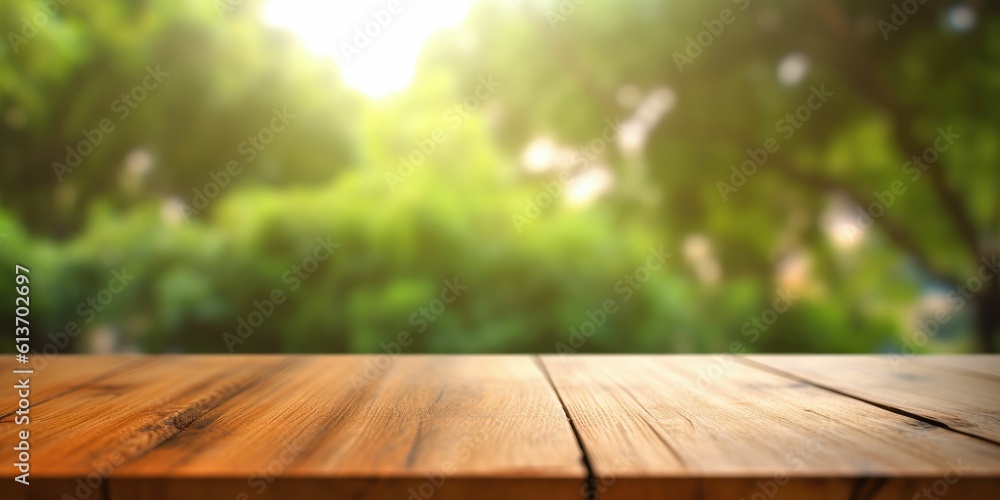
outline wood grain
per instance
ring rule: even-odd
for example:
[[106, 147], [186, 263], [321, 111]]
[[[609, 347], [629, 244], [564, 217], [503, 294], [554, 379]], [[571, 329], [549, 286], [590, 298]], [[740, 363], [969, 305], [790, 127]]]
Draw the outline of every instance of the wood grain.
[[[28, 368], [36, 371], [31, 376], [30, 399], [33, 405], [37, 406], [54, 397], [93, 383], [122, 369], [129, 369], [150, 362], [151, 358], [130, 355], [92, 356], [68, 355], [58, 355], [46, 360], [38, 356], [32, 356], [32, 363], [25, 365], [16, 364], [12, 355], [0, 356], [0, 378], [5, 388], [17, 383], [18, 375], [12, 373], [12, 370]], [[0, 418], [6, 417], [17, 408], [18, 398], [16, 391], [4, 390], [0, 393]]]
[[1000, 381], [1000, 356], [992, 355], [934, 355], [932, 356], [919, 356], [911, 358], [918, 362], [949, 369], [956, 372], [988, 379], [996, 381]]
[[[141, 369], [122, 370], [109, 376], [91, 379], [91, 383], [31, 408], [31, 494], [45, 489], [47, 498], [60, 498], [62, 494], [78, 498], [102, 498], [108, 477], [118, 466], [146, 453], [182, 430], [200, 415], [243, 390], [271, 367], [284, 359], [279, 357], [184, 356], [151, 358]], [[0, 418], [0, 449], [12, 449], [17, 438], [13, 417]], [[38, 376], [54, 376], [56, 367], [51, 366]], [[5, 467], [2, 474], [6, 478], [13, 477], [13, 469]], [[68, 373], [76, 372], [74, 367], [62, 366]], [[15, 484], [12, 480], [4, 479], [4, 486]], [[60, 494], [47, 496], [53, 489]]]
[[[4, 390], [0, 391], [0, 439], [6, 451], [8, 443], [12, 444], [16, 431], [11, 425], [19, 398], [17, 391], [10, 389], [25, 375], [15, 374], [12, 370], [31, 369], [35, 372], [30, 375], [30, 402], [29, 415], [43, 415], [50, 401], [100, 381], [115, 374], [137, 368], [151, 362], [152, 358], [131, 355], [91, 356], [69, 355], [58, 355], [47, 358], [35, 354], [28, 365], [18, 364], [12, 356], [3, 356], [0, 360], [0, 377], [3, 381]], [[28, 488], [14, 482], [12, 477], [20, 472], [5, 463], [0, 478], [0, 498], [7, 500], [25, 500], [59, 498], [64, 493], [73, 492], [80, 487], [75, 480], [67, 477], [33, 477]], [[100, 498], [104, 493], [104, 485], [100, 484], [93, 488], [87, 487], [87, 491], [92, 492], [93, 498]], [[5, 458], [12, 455], [2, 454]]]
[[197, 491], [211, 491], [211, 495], [185, 498], [249, 497], [256, 498], [309, 498], [322, 492], [337, 498], [407, 498], [413, 492], [433, 492], [435, 498], [577, 498], [586, 473], [572, 430], [555, 394], [536, 363], [527, 356], [406, 356], [379, 370], [373, 357], [328, 356], [296, 358], [296, 363], [204, 414], [179, 436], [115, 471], [111, 484], [112, 497], [145, 498], [171, 498], [170, 488], [151, 488], [145, 478], [167, 475], [198, 483]]
[[999, 486], [1000, 447], [921, 422], [817, 387], [750, 367], [725, 357], [693, 356], [549, 356], [542, 359], [578, 430], [604, 498], [740, 498], [763, 494], [765, 498], [847, 498], [869, 478], [885, 478], [878, 486], [879, 498], [910, 498], [920, 484], [930, 484], [947, 475], [955, 460], [964, 465], [962, 486], [971, 497]]
[[[1000, 445], [989, 439], [996, 430], [998, 382], [989, 370], [997, 358], [900, 358], [908, 362], [894, 367], [886, 357], [761, 356], [748, 359], [712, 356], [176, 356], [59, 357], [32, 381], [32, 485], [26, 488], [12, 481], [13, 468], [0, 467], [0, 499], [283, 499], [287, 498], [516, 499], [672, 498], [691, 499], [911, 499], [926, 492], [936, 497], [995, 499], [1000, 487]], [[12, 449], [17, 428], [9, 415], [0, 419], [0, 449]], [[0, 405], [17, 405], [11, 390], [0, 393]], [[0, 360], [0, 369], [13, 370], [12, 359]]]
[[750, 356], [750, 360], [840, 392], [928, 419], [956, 430], [1000, 443], [1000, 381], [965, 376], [905, 357], [900, 362], [888, 357], [834, 355], [830, 356]]

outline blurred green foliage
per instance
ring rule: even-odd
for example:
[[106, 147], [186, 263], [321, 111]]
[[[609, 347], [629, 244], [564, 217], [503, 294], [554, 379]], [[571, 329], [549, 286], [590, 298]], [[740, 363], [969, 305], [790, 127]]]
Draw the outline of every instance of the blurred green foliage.
[[[892, 1], [742, 2], [586, 1], [563, 16], [559, 2], [480, 1], [461, 26], [441, 31], [428, 43], [411, 86], [385, 99], [370, 99], [343, 84], [336, 63], [306, 52], [295, 35], [262, 22], [262, 5], [248, 0], [227, 13], [211, 2], [151, 0], [140, 2], [65, 3], [34, 36], [0, 45], [0, 192], [0, 261], [31, 267], [33, 336], [42, 345], [73, 321], [83, 330], [68, 349], [178, 352], [377, 352], [404, 330], [414, 335], [407, 352], [553, 352], [559, 344], [584, 352], [702, 352], [731, 350], [733, 340], [756, 352], [847, 352], [990, 349], [1000, 310], [997, 280], [987, 281], [965, 308], [933, 300], [975, 275], [980, 256], [995, 254], [1000, 215], [997, 202], [1000, 119], [1000, 17], [992, 4], [974, 3], [974, 27], [958, 30], [948, 23], [952, 5], [925, 4], [884, 41], [877, 22], [892, 16]], [[844, 240], [843, 227], [827, 225], [831, 218], [857, 225], [855, 215], [897, 180], [908, 186], [872, 225]], [[912, 183], [901, 167], [950, 125], [962, 137]], [[597, 165], [611, 177], [600, 197], [573, 205], [563, 172], [582, 175]], [[723, 198], [718, 184], [771, 137], [781, 144], [738, 189]], [[106, 118], [115, 126], [71, 172], [57, 175], [53, 166]], [[42, 7], [35, 0], [2, 0], [0, 32], [19, 34]], [[807, 101], [816, 85], [834, 94], [785, 140], [776, 124]], [[278, 289], [286, 299], [243, 342], [227, 344], [226, 337]], [[170, 74], [124, 117], [113, 104], [142, 80], [152, 66]], [[532, 144], [570, 151], [573, 165], [541, 171], [523, 168]], [[327, 236], [340, 245], [293, 289], [289, 276]], [[645, 123], [637, 153], [618, 139], [595, 144], [614, 122]], [[295, 118], [252, 156], [244, 144], [269, 124], [277, 108]], [[693, 58], [688, 46], [727, 8], [736, 18]], [[446, 278], [469, 287], [430, 321], [423, 311], [439, 298]], [[950, 313], [927, 345], [912, 344], [913, 332], [943, 306]], [[571, 338], [610, 299], [618, 309], [580, 345]], [[136, 278], [104, 305], [89, 303], [123, 269]], [[752, 325], [782, 292], [797, 297], [772, 325]], [[501, 84], [469, 113], [455, 114], [489, 76]], [[400, 162], [433, 140], [433, 151], [407, 169]], [[670, 254], [661, 267], [639, 271], [660, 247]], [[622, 281], [648, 271], [649, 278], [625, 293]], [[662, 106], [662, 116], [643, 118], [650, 96]], [[0, 292], [4, 303], [13, 303], [12, 285]], [[690, 58], [679, 71], [676, 53]]]

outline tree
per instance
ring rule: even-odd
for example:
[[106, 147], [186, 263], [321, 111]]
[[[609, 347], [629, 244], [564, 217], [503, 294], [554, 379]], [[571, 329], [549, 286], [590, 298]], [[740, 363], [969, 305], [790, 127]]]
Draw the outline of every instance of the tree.
[[[783, 250], [775, 248], [792, 207], [805, 207], [817, 227], [834, 196], [847, 198], [852, 203], [847, 229], [864, 233], [869, 219], [878, 230], [867, 235], [877, 247], [883, 241], [916, 265], [926, 278], [949, 289], [957, 302], [973, 304], [980, 350], [995, 352], [1000, 313], [997, 279], [983, 279], [977, 291], [976, 271], [995, 255], [1000, 218], [995, 195], [998, 183], [996, 136], [1000, 108], [990, 96], [1000, 90], [993, 73], [999, 49], [996, 5], [961, 7], [913, 2], [783, 2], [777, 5], [735, 0], [695, 5], [691, 3], [634, 2], [625, 7], [616, 3], [590, 2], [563, 16], [557, 2], [527, 9], [534, 23], [500, 5], [482, 9], [474, 22], [488, 56], [451, 52], [439, 62], [466, 68], [469, 80], [486, 69], [517, 78], [501, 99], [533, 128], [511, 121], [504, 137], [510, 145], [523, 144], [534, 130], [549, 129], [569, 141], [593, 137], [602, 117], [625, 116], [635, 111], [620, 103], [623, 90], [667, 88], [676, 96], [676, 108], [649, 133], [643, 161], [643, 176], [659, 185], [662, 196], [658, 209], [663, 226], [693, 230], [706, 227], [721, 243], [725, 269], [761, 276]], [[776, 147], [758, 166], [733, 174], [772, 138]], [[793, 116], [819, 88], [830, 94], [821, 106]], [[830, 244], [817, 237], [801, 241], [817, 254]], [[613, 158], [621, 175], [633, 166], [619, 154]], [[823, 272], [832, 277], [844, 271], [828, 261]], [[869, 269], [892, 280], [893, 270]], [[905, 193], [892, 194], [893, 182]]]

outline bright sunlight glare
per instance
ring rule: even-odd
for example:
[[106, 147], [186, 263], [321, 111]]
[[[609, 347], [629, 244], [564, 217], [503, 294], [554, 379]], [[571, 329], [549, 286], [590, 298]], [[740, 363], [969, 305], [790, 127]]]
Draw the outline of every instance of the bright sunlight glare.
[[429, 38], [439, 29], [457, 25], [465, 18], [472, 0], [365, 0], [355, 1], [271, 0], [264, 9], [264, 17], [270, 24], [295, 32], [309, 50], [319, 55], [335, 59], [347, 84], [372, 97], [380, 97], [406, 88], [412, 79], [421, 50]]

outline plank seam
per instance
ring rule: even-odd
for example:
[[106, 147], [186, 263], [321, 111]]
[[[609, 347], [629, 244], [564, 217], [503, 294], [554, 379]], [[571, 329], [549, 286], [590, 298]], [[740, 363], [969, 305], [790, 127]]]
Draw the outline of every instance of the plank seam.
[[552, 389], [571, 428], [581, 453], [581, 461], [586, 470], [587, 474], [585, 485], [587, 494], [586, 500], [595, 500], [598, 498], [597, 487], [597, 479], [581, 435], [572, 417], [568, 408], [554, 383], [548, 370], [544, 363], [538, 355], [534, 355], [533, 359], [539, 368]]
[[927, 424], [995, 445], [1000, 447], [1000, 442], [983, 436], [951, 427], [946, 423], [933, 418], [918, 414], [899, 408], [881, 403], [846, 392], [782, 370], [741, 356], [736, 356], [737, 361], [751, 367], [765, 371], [816, 387], [836, 394], [854, 399], [893, 413], [923, 422]]
[[850, 496], [850, 500], [863, 500], [874, 499], [880, 490], [884, 487], [887, 482], [885, 478], [871, 477], [861, 477], [854, 480], [852, 484]]

